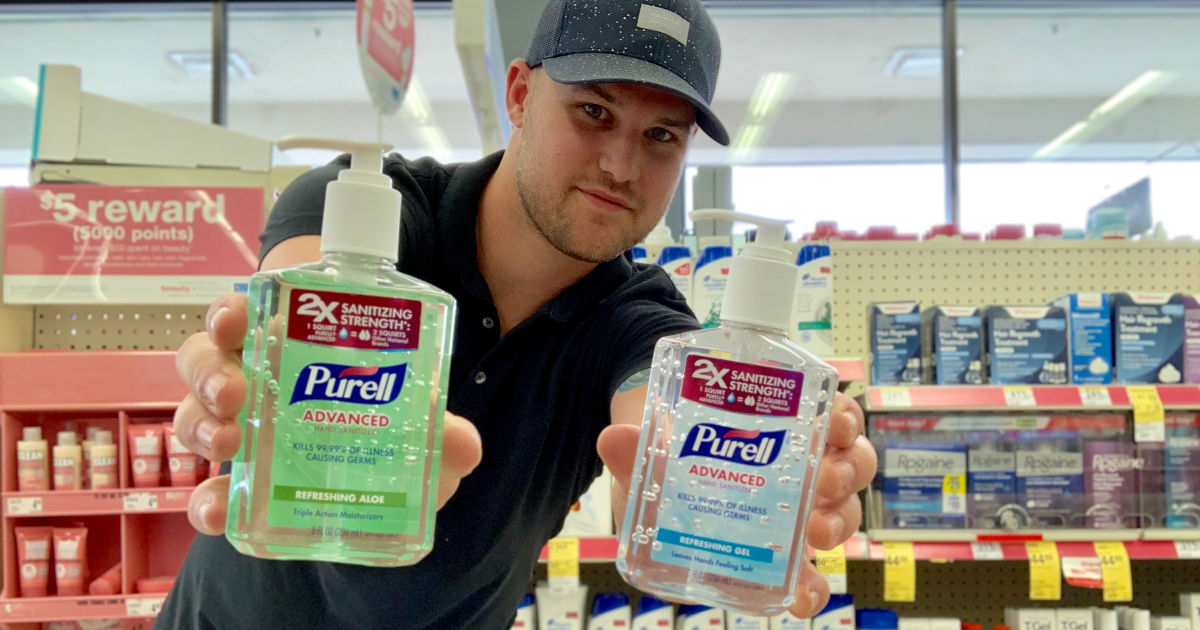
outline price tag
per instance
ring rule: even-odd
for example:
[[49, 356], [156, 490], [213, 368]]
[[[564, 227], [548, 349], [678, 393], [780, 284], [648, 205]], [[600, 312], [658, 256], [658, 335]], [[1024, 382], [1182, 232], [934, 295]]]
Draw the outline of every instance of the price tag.
[[1132, 601], [1133, 595], [1130, 562], [1125, 544], [1119, 541], [1093, 542], [1101, 564], [1101, 570], [1103, 581], [1103, 599], [1107, 602], [1125, 602]]
[[43, 509], [42, 497], [10, 497], [7, 502], [7, 513], [10, 515], [17, 515], [41, 513]]
[[913, 542], [883, 542], [885, 559], [884, 570], [885, 591], [884, 596], [885, 601], [902, 602], [915, 602], [916, 596], [916, 575]]
[[966, 476], [962, 474], [949, 474], [944, 477], [942, 493], [942, 514], [966, 514]]
[[832, 594], [845, 594], [847, 590], [847, 570], [845, 554], [843, 545], [839, 545], [831, 550], [815, 550], [814, 557], [816, 567], [819, 573], [825, 576]]
[[1200, 559], [1200, 541], [1174, 541], [1178, 559]]
[[908, 388], [885, 387], [881, 389], [881, 396], [882, 406], [886, 408], [907, 408], [912, 407], [911, 395]]
[[573, 590], [579, 588], [579, 539], [572, 537], [554, 538], [549, 541], [548, 581], [551, 588], [556, 589]]
[[998, 543], [971, 543], [972, 556], [974, 560], [1003, 560], [1004, 557], [1001, 545]]
[[152, 617], [157, 615], [161, 611], [165, 596], [163, 597], [141, 598], [132, 598], [126, 599], [126, 616], [133, 617]]
[[124, 495], [124, 511], [141, 511], [154, 510], [158, 508], [158, 500], [157, 495], [151, 493], [141, 492], [135, 492]]
[[1031, 407], [1036, 406], [1036, 401], [1033, 391], [1031, 387], [1004, 387], [1003, 391], [1007, 406], [1012, 407]]
[[1135, 442], [1163, 442], [1165, 438], [1165, 415], [1164, 408], [1155, 386], [1131, 386], [1126, 389], [1133, 408], [1135, 434], [1134, 438]]
[[1089, 386], [1079, 388], [1082, 405], [1088, 407], [1101, 407], [1108, 408], [1113, 406], [1109, 392], [1107, 387], [1095, 387]]
[[1061, 599], [1061, 585], [1060, 560], [1056, 544], [1052, 542], [1039, 541], [1026, 543], [1026, 548], [1030, 569], [1030, 600], [1056, 601]]

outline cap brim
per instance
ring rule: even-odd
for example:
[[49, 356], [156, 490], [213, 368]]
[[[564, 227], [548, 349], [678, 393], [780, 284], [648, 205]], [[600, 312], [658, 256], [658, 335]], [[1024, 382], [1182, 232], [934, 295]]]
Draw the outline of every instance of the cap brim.
[[557, 82], [567, 84], [610, 82], [644, 85], [664, 90], [686, 99], [695, 107], [697, 123], [713, 140], [726, 147], [730, 141], [728, 133], [704, 100], [691, 85], [674, 73], [656, 64], [628, 56], [605, 53], [578, 53], [545, 59], [542, 63], [548, 75]]

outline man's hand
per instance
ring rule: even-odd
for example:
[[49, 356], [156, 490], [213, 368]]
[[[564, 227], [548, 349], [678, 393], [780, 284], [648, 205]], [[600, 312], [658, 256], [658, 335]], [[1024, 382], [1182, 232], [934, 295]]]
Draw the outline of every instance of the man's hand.
[[[807, 527], [807, 542], [817, 549], [832, 549], [846, 540], [858, 529], [863, 514], [857, 492], [866, 486], [876, 474], [877, 459], [873, 447], [863, 435], [864, 414], [857, 402], [840, 393], [835, 396], [825, 450], [818, 472], [813, 509]], [[598, 452], [613, 475], [613, 505], [619, 526], [628, 495], [640, 429], [641, 414], [645, 398], [645, 387], [614, 395], [612, 407], [613, 425], [605, 428], [597, 443]], [[808, 618], [819, 612], [828, 601], [829, 589], [827, 582], [810, 562], [805, 562], [796, 599], [790, 610], [797, 617]]]
[[[242, 435], [236, 420], [246, 401], [247, 385], [241, 366], [241, 350], [247, 327], [247, 297], [229, 293], [213, 302], [206, 316], [206, 332], [194, 334], [184, 342], [177, 354], [176, 363], [180, 376], [192, 389], [177, 408], [174, 419], [176, 436], [189, 449], [212, 461], [222, 461], [232, 458], [239, 448]], [[442, 453], [437, 502], [439, 510], [456, 490], [461, 480], [477, 466], [482, 456], [481, 438], [473, 425], [464, 418], [447, 413], [444, 420]], [[217, 535], [224, 532], [229, 490], [229, 475], [222, 475], [205, 481], [196, 488], [190, 499], [189, 518], [195, 528], [204, 534]]]

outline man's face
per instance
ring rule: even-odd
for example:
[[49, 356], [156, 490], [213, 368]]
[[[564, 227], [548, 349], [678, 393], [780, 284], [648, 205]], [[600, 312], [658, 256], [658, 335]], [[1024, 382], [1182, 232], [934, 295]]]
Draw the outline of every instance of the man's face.
[[653, 88], [628, 84], [565, 85], [554, 82], [540, 70], [531, 74], [531, 85], [517, 147], [517, 185], [527, 218], [552, 245], [571, 258], [594, 263], [609, 261], [645, 238], [665, 212], [678, 180], [696, 116], [692, 105], [680, 97]]

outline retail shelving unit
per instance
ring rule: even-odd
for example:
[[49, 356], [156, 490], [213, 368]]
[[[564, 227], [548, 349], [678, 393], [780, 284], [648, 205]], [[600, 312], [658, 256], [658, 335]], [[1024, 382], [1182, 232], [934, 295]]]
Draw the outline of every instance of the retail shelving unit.
[[[44, 622], [112, 619], [122, 628], [148, 628], [165, 595], [136, 593], [139, 578], [176, 574], [195, 532], [185, 516], [191, 487], [132, 488], [125, 428], [132, 424], [167, 421], [186, 392], [175, 372], [173, 352], [36, 352], [0, 355], [0, 440], [6, 456], [2, 458], [3, 591], [0, 595], [0, 626], [17, 630], [36, 629]], [[23, 427], [40, 425], [49, 442], [63, 428], [95, 426], [112, 431], [118, 444], [119, 484], [118, 490], [18, 492], [15, 451]], [[88, 527], [87, 562], [92, 579], [118, 561], [122, 562], [121, 594], [106, 596], [20, 598], [14, 527], [31, 525], [69, 526], [78, 523]]]

